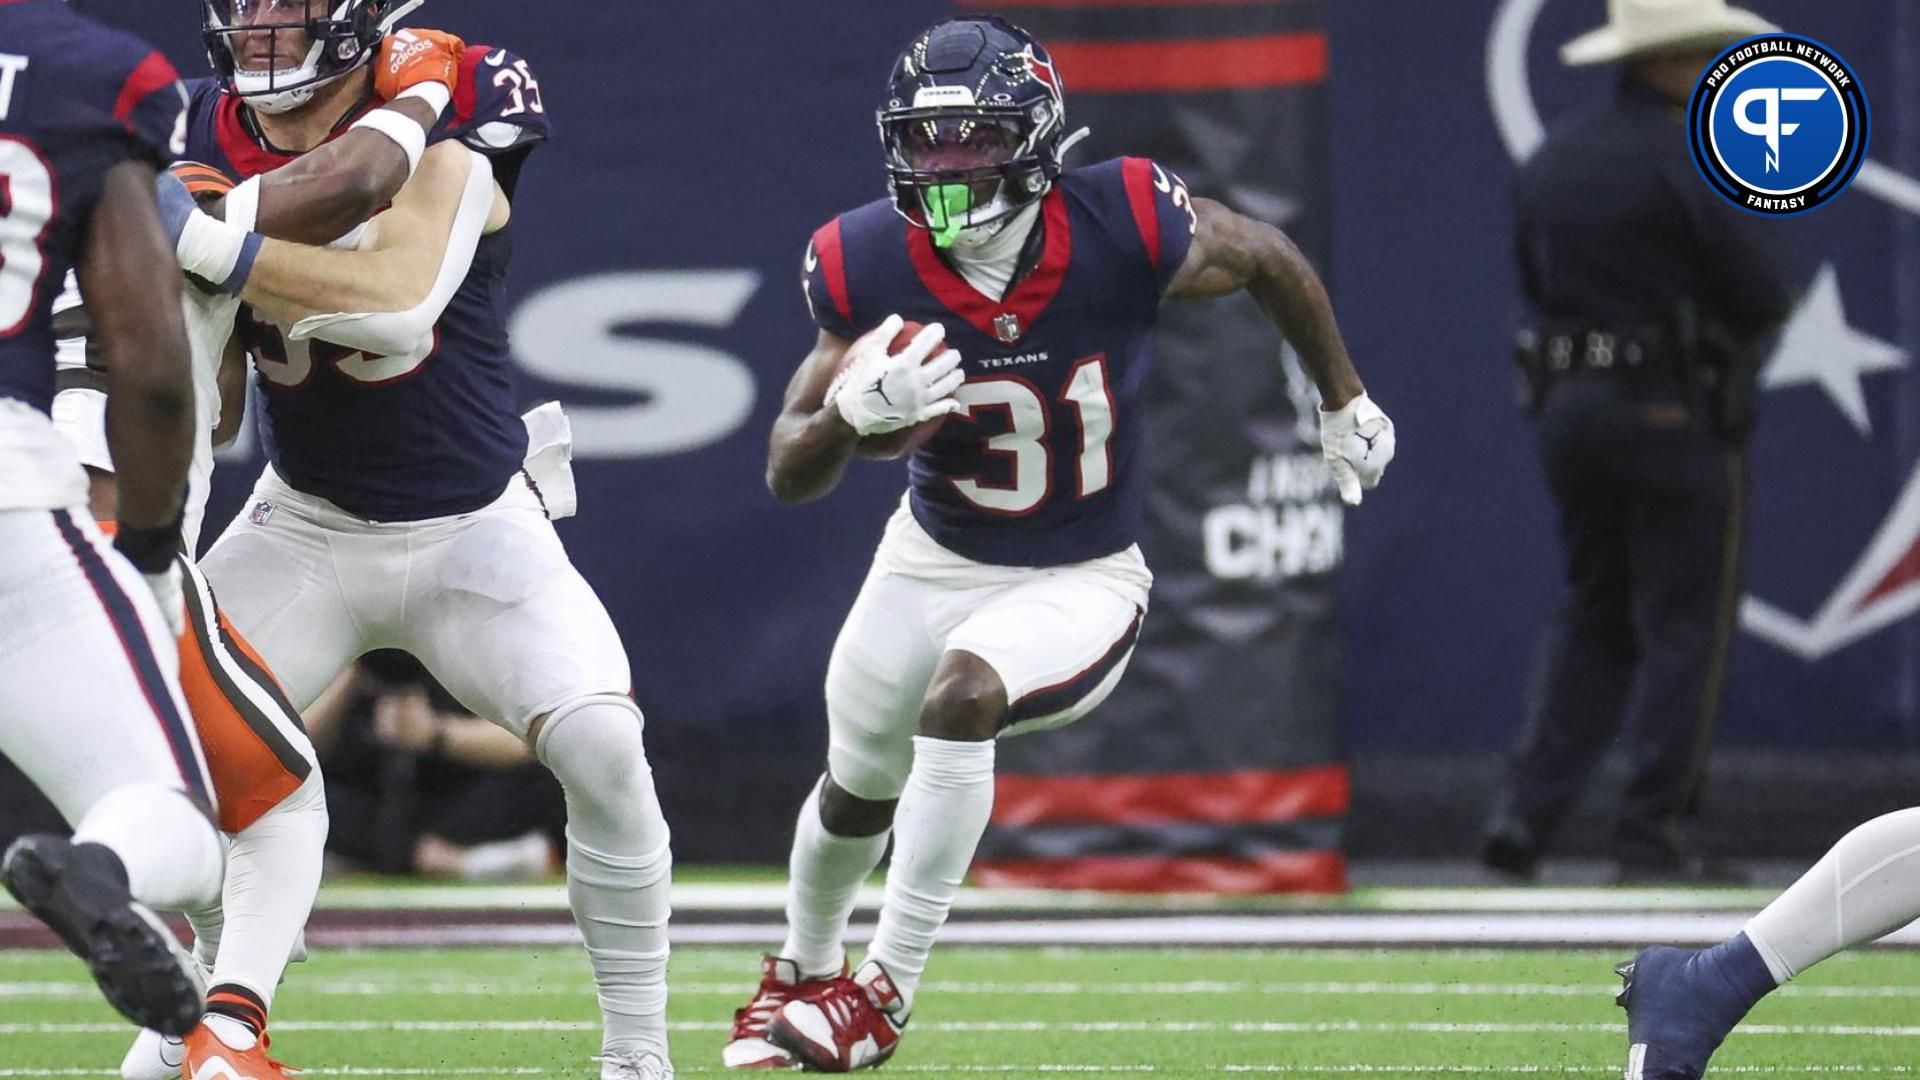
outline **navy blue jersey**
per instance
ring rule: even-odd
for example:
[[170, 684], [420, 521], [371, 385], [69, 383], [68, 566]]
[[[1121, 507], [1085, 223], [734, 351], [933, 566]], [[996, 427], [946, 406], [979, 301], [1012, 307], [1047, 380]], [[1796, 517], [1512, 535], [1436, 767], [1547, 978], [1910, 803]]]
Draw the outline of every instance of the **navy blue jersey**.
[[1065, 172], [1042, 202], [1043, 247], [1035, 266], [999, 301], [982, 295], [943, 260], [927, 231], [904, 222], [886, 200], [843, 214], [817, 231], [807, 256], [806, 291], [816, 324], [832, 333], [853, 339], [896, 313], [911, 321], [943, 323], [968, 379], [955, 396], [970, 410], [949, 420], [910, 460], [911, 511], [942, 546], [977, 562], [1023, 566], [1063, 565], [1119, 552], [1135, 542], [1141, 515], [1140, 440], [1144, 387], [1161, 297], [1188, 253], [1196, 222], [1184, 184], [1146, 158], [1123, 158]]
[[[266, 407], [262, 441], [277, 472], [292, 486], [372, 521], [407, 521], [470, 512], [493, 502], [522, 463], [527, 448], [503, 311], [503, 283], [512, 252], [511, 226], [481, 239], [469, 272], [436, 326], [431, 345], [407, 356], [375, 357], [324, 341], [289, 341], [284, 330], [243, 309], [236, 333], [253, 356]], [[538, 83], [524, 61], [504, 50], [474, 45], [465, 52], [461, 88], [429, 141], [458, 140], [493, 159], [497, 178], [511, 194], [526, 153], [551, 134]], [[254, 131], [240, 101], [211, 80], [192, 84], [186, 157], [226, 171], [238, 181], [268, 172], [295, 159], [270, 148]], [[346, 131], [358, 113], [336, 129]]]
[[17, 399], [46, 412], [54, 395], [55, 343], [51, 308], [78, 253], [109, 170], [130, 159], [164, 166], [179, 149], [185, 95], [174, 69], [161, 55], [131, 36], [102, 27], [72, 12], [62, 0], [0, 0], [0, 397]]

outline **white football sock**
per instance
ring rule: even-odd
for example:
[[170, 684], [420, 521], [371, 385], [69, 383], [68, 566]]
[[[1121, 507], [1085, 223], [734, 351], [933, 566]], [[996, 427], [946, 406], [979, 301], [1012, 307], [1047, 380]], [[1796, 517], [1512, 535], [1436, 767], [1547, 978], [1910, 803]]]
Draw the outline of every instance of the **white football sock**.
[[995, 749], [994, 741], [955, 741], [915, 736], [913, 764], [895, 815], [895, 852], [887, 875], [885, 901], [868, 957], [883, 963], [909, 1007], [936, 937], [948, 915], [989, 820], [993, 804]]
[[630, 699], [614, 695], [598, 695], [566, 704], [550, 714], [536, 750], [564, 787], [568, 816], [567, 892], [594, 971], [603, 1018], [603, 1054], [668, 1053], [666, 1021], [670, 869], [669, 831], [657, 799], [652, 774], [644, 753], [642, 715]]
[[[232, 839], [221, 911], [223, 924], [214, 929], [213, 985], [234, 984], [251, 991], [268, 1010], [288, 963], [299, 947], [301, 934], [310, 914], [322, 875], [323, 851], [329, 825], [321, 776], [316, 768], [296, 790]], [[201, 921], [189, 916], [197, 934], [202, 932]]]
[[75, 824], [74, 843], [98, 843], [115, 853], [126, 868], [131, 895], [152, 909], [173, 910], [205, 906], [219, 895], [224, 869], [223, 843], [212, 823], [183, 791], [159, 785], [135, 784], [116, 788], [95, 801]]
[[250, 1050], [257, 1044], [258, 1038], [249, 1026], [234, 1018], [218, 1014], [210, 1014], [204, 1021], [224, 1045], [236, 1050]]
[[193, 956], [202, 969], [202, 973], [210, 979], [218, 954], [219, 947], [224, 928], [224, 914], [220, 901], [211, 905], [182, 912], [194, 933]]
[[779, 955], [796, 963], [802, 978], [839, 974], [845, 962], [844, 937], [859, 887], [878, 864], [887, 847], [889, 832], [866, 837], [842, 837], [829, 832], [822, 821], [820, 801], [825, 781], [824, 775], [800, 807], [790, 859], [786, 909], [789, 934]]
[[1851, 945], [1874, 940], [1920, 917], [1920, 807], [1887, 814], [1861, 825], [1847, 834], [1809, 871], [1748, 923], [1745, 931], [1778, 983], [1782, 983]]

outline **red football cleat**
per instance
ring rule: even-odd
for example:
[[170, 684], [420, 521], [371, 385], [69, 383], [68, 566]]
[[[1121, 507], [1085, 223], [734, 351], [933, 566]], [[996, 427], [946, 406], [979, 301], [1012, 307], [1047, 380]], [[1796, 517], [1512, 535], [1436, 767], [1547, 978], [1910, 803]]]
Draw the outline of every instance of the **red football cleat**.
[[[836, 982], [835, 978], [804, 979], [793, 961], [764, 954], [761, 962], [762, 978], [756, 993], [746, 1006], [736, 1011], [728, 1042], [723, 1050], [723, 1065], [730, 1069], [786, 1069], [794, 1064], [793, 1055], [767, 1040], [768, 1023], [778, 1010], [790, 1002], [819, 991]], [[847, 970], [843, 964], [839, 979], [846, 978]]]
[[840, 977], [818, 992], [793, 1000], [778, 1010], [766, 1027], [768, 1042], [787, 1051], [808, 1069], [826, 1072], [844, 1072], [880, 1065], [894, 1054], [907, 1017], [906, 1003], [881, 964], [869, 959], [852, 978]]

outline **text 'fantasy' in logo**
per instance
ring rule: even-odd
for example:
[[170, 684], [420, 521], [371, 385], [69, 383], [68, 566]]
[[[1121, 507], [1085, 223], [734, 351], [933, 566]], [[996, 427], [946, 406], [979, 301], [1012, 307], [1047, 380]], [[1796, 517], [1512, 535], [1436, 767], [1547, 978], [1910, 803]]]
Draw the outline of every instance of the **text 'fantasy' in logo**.
[[1867, 156], [1870, 123], [1866, 97], [1852, 68], [1819, 41], [1797, 35], [1773, 32], [1744, 40], [1722, 52], [1706, 70], [1692, 95], [1688, 116], [1690, 147], [1702, 177], [1724, 198], [1750, 212], [1781, 216], [1803, 213], [1825, 204], [1847, 188]]

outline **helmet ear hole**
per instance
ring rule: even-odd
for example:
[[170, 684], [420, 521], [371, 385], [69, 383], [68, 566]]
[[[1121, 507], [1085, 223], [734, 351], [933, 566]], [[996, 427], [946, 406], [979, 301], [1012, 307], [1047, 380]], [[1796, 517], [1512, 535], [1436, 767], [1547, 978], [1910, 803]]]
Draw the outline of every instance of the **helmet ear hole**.
[[356, 40], [364, 42], [377, 35], [382, 15], [387, 6], [384, 0], [374, 0], [374, 2], [359, 5], [353, 13], [353, 32]]

